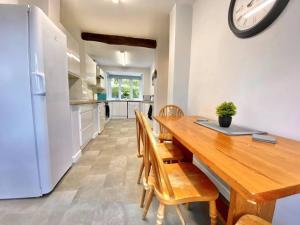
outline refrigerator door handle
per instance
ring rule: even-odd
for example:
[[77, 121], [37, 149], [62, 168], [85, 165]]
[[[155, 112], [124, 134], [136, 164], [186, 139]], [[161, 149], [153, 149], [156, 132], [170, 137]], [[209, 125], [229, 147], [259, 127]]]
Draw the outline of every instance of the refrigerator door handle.
[[38, 95], [45, 96], [46, 94], [45, 78], [45, 74], [44, 73], [34, 72], [33, 75], [33, 95]]

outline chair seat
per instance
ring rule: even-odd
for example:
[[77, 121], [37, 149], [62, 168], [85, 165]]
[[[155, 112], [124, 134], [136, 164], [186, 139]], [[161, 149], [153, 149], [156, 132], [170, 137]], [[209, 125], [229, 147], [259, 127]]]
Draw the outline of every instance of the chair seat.
[[[167, 173], [174, 193], [174, 198], [170, 199], [168, 194], [166, 193], [167, 191], [166, 186], [161, 193], [156, 193], [163, 199], [165, 204], [182, 203], [196, 202], [205, 201], [215, 201], [218, 197], [218, 191], [214, 184], [210, 180], [201, 170], [191, 163], [177, 163], [173, 164], [164, 164]], [[155, 180], [152, 173], [148, 179], [148, 184], [154, 186], [155, 184]]]
[[272, 224], [256, 216], [252, 215], [244, 215], [246, 216], [242, 216], [238, 222], [237, 221], [236, 225], [270, 225]]
[[163, 142], [164, 141], [172, 141], [173, 140], [173, 136], [169, 133], [160, 133], [158, 137], [159, 141]]
[[181, 150], [172, 143], [159, 143], [158, 146], [159, 154], [163, 161], [179, 161], [184, 159], [184, 156]]
[[[181, 150], [172, 143], [159, 143], [158, 146], [160, 157], [161, 157], [163, 161], [180, 161], [184, 159], [184, 155], [182, 154]], [[143, 157], [143, 155], [139, 156], [137, 157]]]

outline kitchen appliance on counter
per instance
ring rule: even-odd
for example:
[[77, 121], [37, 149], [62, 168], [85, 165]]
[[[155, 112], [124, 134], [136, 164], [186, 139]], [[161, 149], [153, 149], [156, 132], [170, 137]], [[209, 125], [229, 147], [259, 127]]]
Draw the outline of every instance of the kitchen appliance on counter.
[[143, 101], [146, 102], [153, 102], [154, 100], [154, 95], [143, 95]]
[[0, 141], [1, 145], [0, 156], [0, 199], [36, 197], [51, 192], [56, 185], [72, 164], [72, 146], [69, 101], [67, 63], [67, 44], [65, 34], [55, 26], [53, 22], [39, 9], [33, 6], [11, 5], [0, 5], [0, 85], [0, 99], [1, 103], [0, 118], [1, 122], [0, 131]]
[[106, 101], [107, 99], [107, 94], [104, 92], [100, 92], [102, 93], [97, 93], [97, 100], [100, 101]]

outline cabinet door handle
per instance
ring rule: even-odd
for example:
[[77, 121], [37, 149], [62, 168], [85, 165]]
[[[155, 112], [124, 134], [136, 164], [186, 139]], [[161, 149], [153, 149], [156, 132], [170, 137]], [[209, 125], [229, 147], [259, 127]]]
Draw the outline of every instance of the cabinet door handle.
[[43, 73], [37, 72], [32, 73], [33, 75], [33, 95], [38, 95], [45, 96], [46, 94], [46, 89], [45, 78], [45, 74]]

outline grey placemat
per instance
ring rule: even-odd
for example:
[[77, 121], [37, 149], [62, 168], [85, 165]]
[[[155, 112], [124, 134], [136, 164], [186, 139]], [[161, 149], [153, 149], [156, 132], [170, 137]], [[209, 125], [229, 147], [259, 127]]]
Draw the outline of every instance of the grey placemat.
[[250, 135], [255, 134], [265, 134], [266, 132], [255, 130], [238, 126], [234, 125], [232, 125], [228, 128], [226, 128], [220, 127], [218, 122], [216, 121], [196, 121], [195, 123], [200, 125], [214, 130], [230, 136]]

